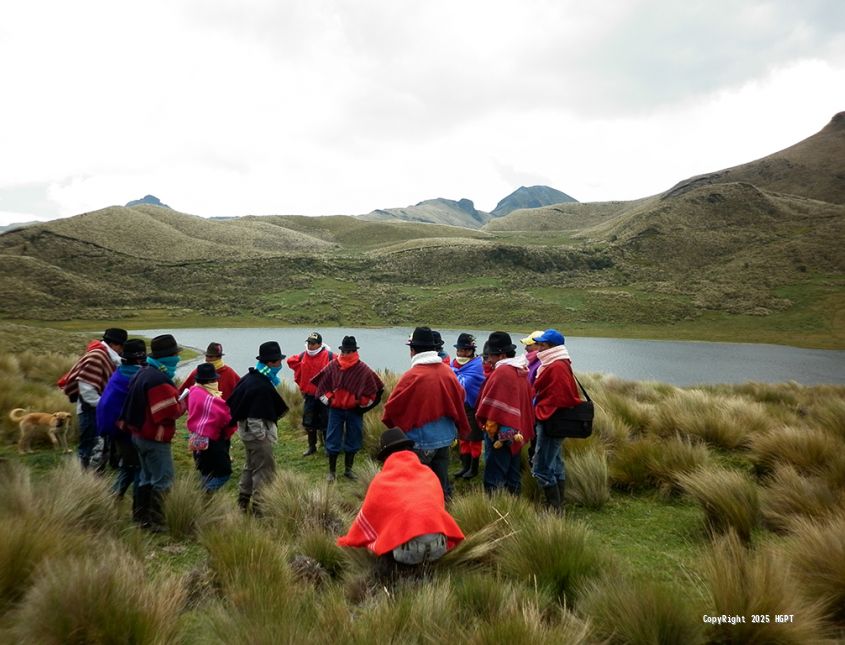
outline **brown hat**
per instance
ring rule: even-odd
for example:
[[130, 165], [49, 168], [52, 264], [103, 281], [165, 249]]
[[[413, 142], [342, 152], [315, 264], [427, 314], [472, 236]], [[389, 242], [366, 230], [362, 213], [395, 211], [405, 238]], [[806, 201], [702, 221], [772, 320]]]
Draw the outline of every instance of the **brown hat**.
[[150, 354], [153, 359], [161, 358], [179, 354], [181, 350], [172, 334], [164, 334], [153, 338], [150, 344], [151, 354]]
[[224, 355], [223, 351], [222, 344], [215, 342], [211, 342], [208, 346], [205, 353], [206, 356], [221, 357]]
[[377, 459], [383, 462], [391, 454], [403, 450], [409, 450], [413, 448], [415, 442], [406, 436], [404, 432], [399, 428], [391, 428], [382, 433], [379, 442], [379, 450], [377, 454]]

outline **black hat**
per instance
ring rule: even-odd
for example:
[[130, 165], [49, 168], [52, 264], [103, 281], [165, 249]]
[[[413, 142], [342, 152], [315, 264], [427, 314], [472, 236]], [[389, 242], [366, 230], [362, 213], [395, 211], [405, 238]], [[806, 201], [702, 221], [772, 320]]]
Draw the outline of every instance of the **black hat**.
[[391, 428], [382, 433], [379, 442], [379, 450], [377, 454], [377, 459], [383, 462], [391, 454], [403, 450], [409, 450], [413, 448], [415, 442], [407, 437], [403, 431], [399, 428]]
[[197, 366], [195, 378], [197, 383], [200, 383], [219, 380], [219, 376], [216, 372], [214, 366], [210, 363], [202, 363]]
[[355, 351], [359, 349], [355, 336], [345, 336], [342, 342], [338, 348], [342, 351]]
[[485, 341], [482, 351], [482, 356], [486, 359], [489, 355], [489, 341]]
[[165, 334], [153, 338], [150, 345], [151, 352], [151, 356], [155, 359], [179, 354], [181, 350], [172, 334]]
[[475, 338], [472, 334], [466, 333], [460, 333], [456, 344], [453, 346], [458, 349], [476, 349], [476, 345]]
[[437, 346], [433, 331], [427, 326], [416, 327], [412, 334], [412, 335], [407, 344], [412, 348], [417, 350], [428, 351], [435, 350]]
[[142, 339], [129, 339], [123, 345], [123, 349], [121, 355], [122, 359], [129, 360], [145, 358], [147, 354], [146, 349], [146, 342]]
[[488, 350], [490, 354], [504, 354], [516, 350], [516, 346], [512, 343], [510, 335], [505, 332], [497, 331], [491, 333], [488, 339]]
[[222, 357], [224, 355], [223, 351], [222, 344], [215, 342], [211, 342], [208, 346], [205, 353], [206, 356]]
[[280, 344], [276, 341], [269, 341], [261, 344], [259, 348], [259, 355], [255, 358], [264, 363], [272, 362], [284, 359], [285, 355], [281, 351]]
[[322, 345], [323, 340], [321, 334], [315, 331], [310, 334], [306, 340], [306, 343], [314, 342]]
[[125, 343], [128, 337], [128, 334], [126, 330], [119, 328], [107, 328], [103, 335], [103, 341], [121, 345]]
[[439, 331], [432, 330], [432, 335], [435, 341], [435, 345], [438, 349], [443, 347], [444, 343], [441, 335]]

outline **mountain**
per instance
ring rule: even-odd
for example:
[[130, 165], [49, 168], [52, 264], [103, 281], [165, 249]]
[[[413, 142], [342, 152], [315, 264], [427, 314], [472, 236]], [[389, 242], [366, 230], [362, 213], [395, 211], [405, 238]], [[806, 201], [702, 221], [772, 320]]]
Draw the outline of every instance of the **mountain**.
[[26, 227], [35, 224], [39, 223], [36, 219], [31, 221], [23, 222], [17, 222], [2, 226], [0, 226], [0, 233]]
[[156, 197], [152, 195], [147, 195], [142, 198], [137, 200], [133, 200], [127, 203], [125, 207], [130, 207], [142, 205], [148, 205], [157, 206], [165, 208], [171, 208], [169, 206], [163, 203]]
[[529, 209], [562, 203], [578, 203], [575, 199], [565, 193], [547, 186], [534, 186], [528, 187], [522, 186], [499, 202], [491, 212], [492, 217], [502, 217], [517, 209]]
[[365, 215], [358, 216], [362, 219], [370, 221], [398, 220], [402, 221], [443, 224], [476, 229], [484, 225], [491, 217], [488, 213], [477, 210], [471, 200], [463, 198], [457, 201], [441, 198], [419, 202], [418, 204], [402, 208], [377, 209]]

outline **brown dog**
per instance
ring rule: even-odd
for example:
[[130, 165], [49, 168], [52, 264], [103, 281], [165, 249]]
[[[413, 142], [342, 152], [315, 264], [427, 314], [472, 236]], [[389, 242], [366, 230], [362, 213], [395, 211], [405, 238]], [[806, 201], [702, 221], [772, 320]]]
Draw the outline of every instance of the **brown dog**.
[[39, 433], [46, 433], [55, 448], [61, 447], [65, 452], [71, 452], [67, 443], [67, 435], [70, 423], [71, 415], [67, 412], [62, 411], [53, 413], [28, 412], [22, 408], [12, 409], [9, 415], [11, 420], [19, 423], [20, 435], [18, 446], [19, 453], [32, 453], [31, 444], [33, 437]]

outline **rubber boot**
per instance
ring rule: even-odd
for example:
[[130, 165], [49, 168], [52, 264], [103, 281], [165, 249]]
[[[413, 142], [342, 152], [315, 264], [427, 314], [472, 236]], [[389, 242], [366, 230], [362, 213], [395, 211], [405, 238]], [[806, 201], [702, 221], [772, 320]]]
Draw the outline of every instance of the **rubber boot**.
[[357, 454], [353, 452], [351, 453], [347, 452], [345, 455], [345, 467], [344, 476], [349, 479], [356, 480], [357, 478], [352, 471], [352, 467], [354, 462], [355, 454]]
[[478, 475], [479, 471], [479, 467], [480, 457], [471, 457], [470, 466], [469, 470], [461, 477], [468, 480], [472, 479]]
[[153, 533], [161, 533], [166, 532], [166, 521], [164, 513], [164, 496], [162, 492], [158, 491], [151, 487], [149, 511], [149, 522], [146, 528]]
[[559, 513], [561, 509], [561, 501], [559, 488], [556, 484], [551, 486], [545, 487], [543, 489], [546, 501], [546, 505], [552, 512]]
[[301, 455], [304, 457], [312, 455], [317, 452], [316, 446], [317, 438], [317, 431], [312, 428], [306, 429], [308, 444], [308, 449]]
[[329, 472], [327, 476], [327, 482], [334, 482], [336, 478], [336, 469], [338, 454], [329, 454]]
[[142, 527], [148, 526], [150, 519], [149, 515], [150, 497], [153, 488], [148, 484], [143, 486], [138, 486], [133, 498], [133, 504], [132, 515], [133, 521]]
[[239, 507], [243, 513], [248, 513], [251, 497], [251, 495], [243, 493], [240, 493], [237, 502]]
[[460, 456], [462, 467], [460, 471], [456, 472], [453, 476], [455, 479], [463, 477], [470, 469], [471, 459], [471, 455], [468, 453], [462, 453]]

